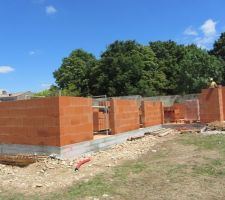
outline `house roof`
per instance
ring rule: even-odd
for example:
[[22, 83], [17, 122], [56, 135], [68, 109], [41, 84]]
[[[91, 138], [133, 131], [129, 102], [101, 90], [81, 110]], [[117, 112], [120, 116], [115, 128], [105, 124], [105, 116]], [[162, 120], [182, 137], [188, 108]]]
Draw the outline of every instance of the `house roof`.
[[32, 92], [28, 91], [24, 92], [20, 92], [14, 93], [0, 94], [0, 98], [5, 98], [3, 97], [7, 98], [11, 97], [15, 97], [27, 94], [32, 94]]

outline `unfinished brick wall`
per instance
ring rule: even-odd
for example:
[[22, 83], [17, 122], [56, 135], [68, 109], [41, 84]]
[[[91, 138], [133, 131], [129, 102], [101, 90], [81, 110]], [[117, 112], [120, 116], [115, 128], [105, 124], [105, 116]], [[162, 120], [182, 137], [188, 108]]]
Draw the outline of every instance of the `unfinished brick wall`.
[[94, 132], [98, 132], [104, 130], [109, 129], [109, 121], [108, 117], [109, 119], [108, 113], [101, 112], [98, 108], [93, 108], [93, 124]]
[[200, 120], [202, 123], [206, 123], [216, 121], [222, 121], [224, 120], [224, 116], [223, 111], [224, 111], [223, 104], [223, 98], [222, 89], [220, 86], [219, 88], [215, 88], [203, 89], [200, 95], [199, 96], [200, 116]]
[[184, 119], [187, 120], [200, 120], [199, 101], [198, 99], [194, 99], [192, 100], [186, 100], [184, 103], [185, 108]]
[[175, 112], [175, 111], [173, 107], [165, 107], [163, 108], [164, 112], [164, 122], [167, 123], [171, 122], [175, 122], [175, 116], [174, 118]]
[[225, 122], [225, 87], [222, 87], [222, 99], [223, 111], [223, 115], [224, 119], [223, 119]]
[[138, 129], [140, 128], [139, 109], [137, 102], [134, 100], [128, 100], [116, 99], [112, 99], [110, 103], [110, 111], [109, 115], [110, 119], [110, 127], [112, 131], [112, 134], [115, 134], [133, 130]]
[[92, 99], [90, 98], [74, 97], [60, 97], [59, 99], [59, 103], [60, 125], [60, 146], [62, 146], [75, 143], [93, 139], [93, 125], [92, 104]]
[[180, 119], [184, 119], [184, 117], [186, 110], [184, 109], [186, 109], [184, 104], [182, 103], [176, 103], [173, 105], [174, 111], [175, 109], [174, 120], [176, 121]]
[[86, 140], [92, 139], [93, 136], [91, 99], [86, 98], [68, 97], [53, 97], [49, 98], [16, 101], [12, 102], [0, 102], [0, 143], [7, 144], [20, 144], [35, 145], [58, 146], [75, 143]]
[[181, 114], [181, 110], [178, 107], [172, 106], [168, 107], [164, 107], [164, 121], [165, 123], [176, 122], [180, 119], [183, 119], [183, 114]]
[[44, 98], [42, 99], [24, 100], [9, 102], [0, 102], [0, 143], [11, 144], [22, 144], [37, 145], [60, 146], [60, 140], [59, 136], [60, 132], [59, 127], [59, 115], [58, 98]]
[[142, 101], [141, 108], [141, 116], [143, 127], [145, 127], [157, 125], [163, 124], [164, 119], [163, 112], [164, 114], [162, 102], [158, 101], [152, 102], [154, 101]]

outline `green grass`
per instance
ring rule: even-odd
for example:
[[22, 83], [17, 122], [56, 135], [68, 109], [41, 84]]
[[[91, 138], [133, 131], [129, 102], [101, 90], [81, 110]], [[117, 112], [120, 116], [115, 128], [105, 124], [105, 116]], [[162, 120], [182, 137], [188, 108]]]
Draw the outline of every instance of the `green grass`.
[[102, 174], [98, 175], [86, 182], [81, 182], [80, 184], [76, 185], [75, 185], [68, 190], [63, 192], [63, 193], [49, 197], [48, 200], [55, 199], [73, 199], [92, 196], [90, 197], [100, 197], [104, 194], [111, 195], [109, 196], [120, 195], [124, 195], [117, 190], [118, 186], [116, 183], [122, 184], [123, 183], [127, 181], [129, 176], [141, 173], [146, 167], [145, 163], [141, 162], [127, 162], [122, 165], [116, 167], [113, 169], [113, 173], [106, 174]]
[[217, 150], [224, 154], [225, 150], [225, 135], [212, 135], [206, 136], [200, 135], [196, 135], [190, 134], [192, 135], [187, 135], [183, 137], [179, 140], [182, 144], [189, 145], [194, 145], [200, 148], [201, 149], [213, 150]]
[[199, 135], [187, 135], [182, 138], [178, 141], [185, 145], [193, 145], [197, 146], [199, 151], [210, 150], [211, 150], [215, 151], [219, 153], [219, 158], [214, 158], [214, 159], [206, 157], [203, 158], [207, 161], [207, 162], [203, 164], [194, 166], [192, 168], [194, 176], [195, 175], [201, 175], [219, 177], [225, 177], [225, 135], [211, 135], [207, 136]]
[[62, 193], [57, 193], [59, 194], [52, 195], [44, 199], [52, 200], [50, 199], [73, 199], [91, 196], [94, 197], [101, 196], [104, 194], [114, 194], [114, 192], [112, 188], [112, 185], [107, 181], [103, 175], [98, 175], [86, 182], [82, 182], [78, 184], [74, 185], [74, 186], [67, 190]]
[[219, 178], [220, 177], [225, 177], [225, 161], [221, 159], [215, 159], [210, 162], [199, 166], [195, 166], [192, 168], [195, 175], [198, 174], [196, 175], [201, 175], [217, 177]]
[[118, 167], [117, 167], [114, 169], [114, 173], [113, 178], [115, 178], [121, 180], [126, 180], [127, 177], [132, 174], [136, 174], [140, 173], [146, 169], [147, 167], [147, 165], [142, 161], [138, 162], [132, 163], [131, 162], [127, 162], [124, 164]]

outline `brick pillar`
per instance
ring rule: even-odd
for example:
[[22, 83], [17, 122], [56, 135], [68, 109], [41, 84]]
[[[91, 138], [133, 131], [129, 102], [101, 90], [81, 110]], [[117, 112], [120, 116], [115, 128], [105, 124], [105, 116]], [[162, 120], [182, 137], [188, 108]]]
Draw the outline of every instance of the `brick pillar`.
[[203, 89], [200, 95], [199, 96], [200, 114], [200, 121], [203, 123], [207, 123], [215, 121], [223, 121], [224, 119], [223, 106], [223, 102], [222, 87], [217, 87], [219, 88], [215, 88]]

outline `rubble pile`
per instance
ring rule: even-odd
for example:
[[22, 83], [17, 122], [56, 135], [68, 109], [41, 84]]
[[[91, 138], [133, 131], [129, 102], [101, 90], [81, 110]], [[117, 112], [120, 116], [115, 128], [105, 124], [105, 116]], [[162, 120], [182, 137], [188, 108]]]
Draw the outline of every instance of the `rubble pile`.
[[205, 127], [201, 129], [201, 133], [204, 135], [212, 135], [221, 134], [225, 134], [225, 123], [223, 122], [216, 121], [214, 122], [208, 123], [206, 127], [205, 125]]
[[211, 131], [215, 130], [220, 131], [225, 131], [225, 122], [214, 121], [216, 122], [212, 122], [208, 124], [207, 125], [206, 129]]

